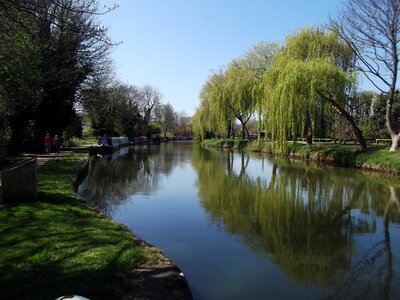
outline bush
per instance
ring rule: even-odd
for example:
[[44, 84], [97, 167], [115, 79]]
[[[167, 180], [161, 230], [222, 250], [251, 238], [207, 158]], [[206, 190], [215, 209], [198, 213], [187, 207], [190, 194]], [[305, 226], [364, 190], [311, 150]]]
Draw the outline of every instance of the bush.
[[232, 139], [226, 139], [224, 144], [224, 148], [233, 148], [235, 144], [235, 141]]
[[233, 141], [234, 143], [234, 147], [238, 149], [242, 149], [248, 146], [249, 142], [249, 140], [245, 139], [237, 139]]

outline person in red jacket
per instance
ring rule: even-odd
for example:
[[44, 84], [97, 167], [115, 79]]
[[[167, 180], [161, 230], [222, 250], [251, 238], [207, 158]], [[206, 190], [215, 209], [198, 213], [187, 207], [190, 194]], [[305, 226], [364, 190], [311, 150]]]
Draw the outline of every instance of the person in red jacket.
[[49, 133], [47, 133], [45, 137], [44, 142], [46, 150], [46, 154], [50, 154], [52, 143], [52, 139]]

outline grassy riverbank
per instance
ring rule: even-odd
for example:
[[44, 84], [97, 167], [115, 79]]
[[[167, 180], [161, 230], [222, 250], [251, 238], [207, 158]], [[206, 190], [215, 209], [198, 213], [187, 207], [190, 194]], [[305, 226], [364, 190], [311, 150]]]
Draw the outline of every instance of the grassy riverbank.
[[79, 166], [86, 156], [74, 154], [50, 161], [38, 170], [38, 200], [34, 202], [0, 207], [0, 290], [2, 299], [54, 299], [60, 295], [76, 294], [85, 296], [91, 299], [121, 299], [128, 291], [134, 268], [144, 264], [153, 264], [162, 259], [162, 254], [157, 250], [136, 239], [126, 227], [113, 222], [89, 208], [73, 190], [72, 184]]
[[300, 144], [289, 144], [286, 153], [274, 153], [270, 143], [262, 143], [259, 146], [256, 141], [251, 141], [239, 139], [213, 139], [203, 141], [202, 144], [206, 146], [213, 147], [233, 149], [239, 149], [247, 151], [251, 151], [262, 152], [272, 154], [283, 155], [289, 157], [333, 164], [340, 166], [344, 166], [362, 168], [372, 170], [383, 171], [391, 173], [400, 174], [400, 151], [394, 152], [389, 152], [389, 146], [382, 146], [370, 145], [369, 149], [365, 152], [361, 152], [357, 145], [317, 144], [311, 146]]

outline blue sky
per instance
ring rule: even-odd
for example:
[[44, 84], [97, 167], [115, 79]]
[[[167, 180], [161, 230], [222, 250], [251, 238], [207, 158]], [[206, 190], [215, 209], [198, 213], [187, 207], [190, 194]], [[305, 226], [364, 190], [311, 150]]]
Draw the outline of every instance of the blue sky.
[[233, 59], [241, 56], [254, 45], [261, 41], [283, 43], [288, 35], [303, 27], [321, 25], [327, 22], [329, 16], [334, 16], [342, 0], [113, 0], [99, 0], [100, 6], [118, 4], [117, 9], [100, 18], [100, 22], [109, 28], [109, 36], [116, 42], [123, 42], [111, 52], [117, 68], [118, 78], [124, 83], [141, 86], [149, 84], [159, 89], [164, 95], [162, 103], [171, 103], [177, 112], [185, 111], [190, 117], [199, 105], [199, 92], [211, 71], [229, 63]]

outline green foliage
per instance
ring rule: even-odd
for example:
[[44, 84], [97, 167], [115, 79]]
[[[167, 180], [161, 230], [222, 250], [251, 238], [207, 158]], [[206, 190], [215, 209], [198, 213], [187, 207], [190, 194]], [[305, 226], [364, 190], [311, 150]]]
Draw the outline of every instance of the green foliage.
[[[287, 140], [305, 136], [308, 131], [315, 131], [316, 126], [325, 116], [325, 111], [332, 107], [332, 103], [340, 107], [345, 107], [346, 99], [346, 92], [354, 83], [354, 74], [350, 72], [351, 63], [353, 58], [351, 49], [339, 41], [337, 36], [331, 32], [327, 32], [317, 29], [303, 29], [297, 34], [292, 35], [287, 40], [284, 48], [275, 58], [272, 68], [264, 76], [264, 88], [267, 126], [271, 132], [272, 139], [276, 144], [276, 150], [284, 153], [287, 146]], [[333, 101], [328, 105], [321, 97], [321, 93]]]
[[234, 147], [238, 149], [242, 149], [248, 146], [249, 141], [246, 139], [235, 139], [234, 142]]
[[225, 139], [208, 139], [203, 141], [202, 144], [206, 146], [220, 148], [224, 147], [225, 144], [227, 140]]
[[70, 142], [65, 144], [66, 147], [81, 147], [91, 145], [98, 145], [98, 140], [100, 140], [96, 137], [84, 137], [82, 138], [74, 137], [68, 141]]
[[233, 148], [235, 144], [235, 140], [233, 139], [225, 139], [223, 143], [222, 141], [221, 144], [223, 144], [223, 147], [226, 148]]
[[159, 134], [161, 133], [162, 125], [160, 123], [156, 122], [149, 122], [148, 126], [148, 130], [150, 135], [153, 134]]
[[34, 40], [29, 34], [23, 32], [10, 30], [8, 35], [0, 31], [0, 115], [0, 137], [4, 143], [10, 143], [10, 148], [13, 152], [17, 152], [22, 146], [29, 135], [30, 144], [31, 146], [33, 137], [31, 133], [34, 129], [31, 121], [38, 108], [42, 93], [40, 85], [41, 80], [40, 67], [40, 56], [39, 49]]
[[3, 21], [0, 27], [0, 107], [4, 104], [7, 114], [7, 126], [11, 130], [10, 147], [15, 154], [21, 150], [31, 150], [40, 151], [43, 146], [43, 136], [47, 130], [53, 135], [62, 133], [70, 124], [74, 118], [78, 92], [82, 85], [90, 76], [104, 70], [104, 61], [112, 44], [106, 34], [106, 30], [97, 23], [97, 16], [103, 13], [98, 10], [97, 1], [86, 0], [80, 1], [26, 1], [22, 3], [15, 1], [3, 1], [1, 5], [0, 16]]
[[238, 149], [242, 149], [246, 148], [249, 144], [249, 140], [245, 139], [207, 139], [201, 143], [205, 146], [219, 148], [227, 148], [231, 149], [233, 148]]
[[259, 43], [247, 52], [242, 58], [234, 60], [224, 69], [212, 73], [204, 84], [200, 94], [201, 104], [197, 113], [196, 125], [194, 122], [194, 127], [195, 131], [212, 132], [217, 135], [229, 138], [235, 136], [233, 131], [235, 120], [241, 124], [243, 137], [248, 135], [247, 124], [255, 110], [257, 110], [260, 118], [262, 114], [261, 97], [262, 99], [260, 84], [262, 76], [271, 65], [273, 57], [278, 50], [278, 45], [271, 43]]
[[[390, 138], [390, 135], [387, 129], [386, 120], [386, 113], [387, 95], [379, 94], [373, 104], [373, 113], [371, 119], [373, 120], [371, 121], [373, 129], [376, 134], [376, 138]], [[400, 119], [400, 93], [397, 91], [395, 94], [394, 101], [392, 109], [392, 116], [393, 122], [396, 126], [400, 126]]]
[[353, 167], [376, 170], [385, 171], [393, 173], [400, 173], [400, 155], [396, 152], [390, 152], [387, 148], [381, 147], [374, 147], [365, 152], [360, 151], [358, 147], [353, 145], [338, 145], [334, 144], [310, 145], [306, 145], [298, 143], [288, 143], [284, 152], [277, 150], [272, 142], [266, 142], [259, 144], [255, 141], [250, 142], [247, 140], [236, 139], [232, 140], [228, 139], [213, 139], [209, 140], [205, 140], [201, 143], [205, 146], [219, 148], [232, 148], [243, 149], [251, 151], [270, 153], [320, 162], [326, 162], [335, 165]]

